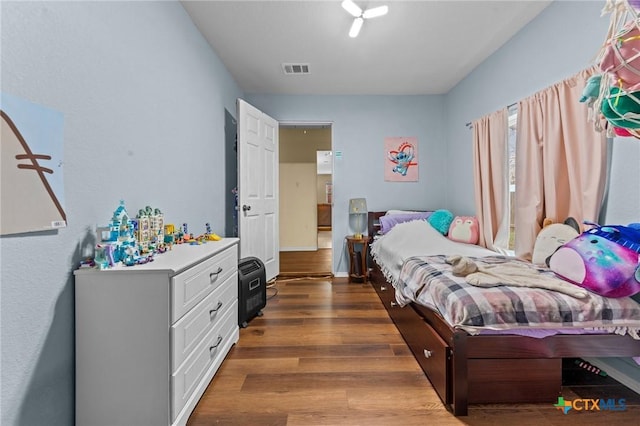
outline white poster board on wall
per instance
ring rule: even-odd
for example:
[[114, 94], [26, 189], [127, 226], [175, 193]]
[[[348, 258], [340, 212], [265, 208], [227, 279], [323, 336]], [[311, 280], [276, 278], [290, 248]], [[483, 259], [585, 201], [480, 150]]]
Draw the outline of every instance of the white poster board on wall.
[[64, 207], [63, 162], [63, 115], [59, 112], [2, 92], [0, 96], [1, 135], [0, 142], [1, 153], [0, 176], [0, 235], [14, 234], [47, 230], [65, 227], [67, 220]]

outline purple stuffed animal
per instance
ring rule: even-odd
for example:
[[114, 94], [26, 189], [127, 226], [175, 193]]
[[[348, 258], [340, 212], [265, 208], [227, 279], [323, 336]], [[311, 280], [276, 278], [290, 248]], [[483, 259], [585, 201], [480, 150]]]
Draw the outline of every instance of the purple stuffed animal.
[[621, 297], [630, 296], [640, 292], [640, 228], [621, 226], [601, 226], [596, 226], [560, 247], [550, 258], [549, 267], [559, 276], [597, 294], [608, 297]]

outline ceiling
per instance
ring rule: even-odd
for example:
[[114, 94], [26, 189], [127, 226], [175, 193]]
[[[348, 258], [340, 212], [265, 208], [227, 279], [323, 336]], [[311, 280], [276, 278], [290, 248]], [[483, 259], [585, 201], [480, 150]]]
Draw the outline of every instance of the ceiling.
[[[543, 10], [551, 1], [460, 1], [394, 0], [380, 1], [354, 0], [363, 9], [388, 4], [388, 15], [366, 20], [358, 37], [350, 38], [348, 34], [353, 18], [342, 8], [339, 0], [306, 0], [264, 1], [228, 0], [190, 1], [182, 0], [182, 4], [198, 28], [244, 92], [248, 94], [265, 94], [358, 95], [367, 94], [392, 95], [445, 94]], [[283, 70], [283, 63], [309, 63], [309, 74], [286, 75]]]

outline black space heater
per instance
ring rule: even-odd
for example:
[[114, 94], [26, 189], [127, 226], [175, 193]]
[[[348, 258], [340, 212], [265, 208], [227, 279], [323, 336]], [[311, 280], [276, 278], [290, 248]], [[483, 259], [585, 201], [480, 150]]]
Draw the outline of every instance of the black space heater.
[[262, 261], [255, 257], [249, 257], [240, 259], [238, 267], [238, 325], [244, 328], [247, 327], [249, 321], [256, 316], [262, 316], [262, 310], [266, 305], [266, 272], [265, 267]]

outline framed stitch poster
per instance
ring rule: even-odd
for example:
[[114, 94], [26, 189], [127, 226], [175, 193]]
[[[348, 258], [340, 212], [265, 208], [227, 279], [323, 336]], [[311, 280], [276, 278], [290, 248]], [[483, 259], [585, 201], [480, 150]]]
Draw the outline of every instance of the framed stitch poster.
[[385, 156], [384, 161], [384, 173], [385, 181], [398, 182], [418, 182], [418, 143], [416, 137], [387, 137], [384, 141]]

